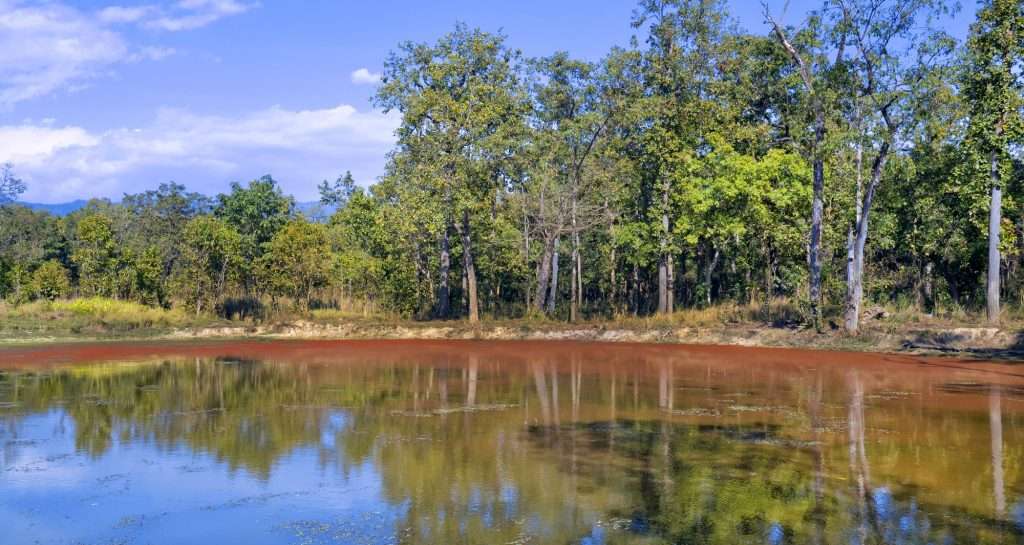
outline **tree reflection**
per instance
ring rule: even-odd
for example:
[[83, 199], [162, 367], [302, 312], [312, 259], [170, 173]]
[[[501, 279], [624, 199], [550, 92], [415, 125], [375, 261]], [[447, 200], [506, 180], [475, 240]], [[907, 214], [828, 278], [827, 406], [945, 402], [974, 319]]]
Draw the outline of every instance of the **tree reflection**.
[[[139, 442], [165, 449], [187, 448], [263, 479], [273, 479], [275, 462], [303, 448], [315, 454], [320, 466], [347, 476], [353, 468], [372, 463], [387, 501], [402, 514], [394, 535], [400, 543], [577, 543], [588, 536], [592, 543], [853, 543], [998, 543], [1021, 514], [1020, 502], [1007, 509], [1006, 490], [1014, 490], [1020, 451], [1004, 438], [1003, 390], [992, 387], [987, 402], [988, 420], [926, 408], [918, 398], [882, 395], [879, 379], [863, 372], [785, 374], [717, 371], [709, 364], [661, 357], [596, 372], [576, 353], [516, 364], [474, 353], [458, 358], [321, 365], [228, 358], [109, 364], [0, 375], [0, 403], [17, 403], [17, 410], [0, 408], [0, 423], [14, 427], [20, 415], [59, 409], [73, 424], [76, 448], [99, 459], [117, 444]], [[969, 467], [985, 457], [978, 449], [955, 453], [966, 461], [951, 460], [949, 436], [967, 446], [989, 438], [993, 484], [991, 511], [962, 500], [955, 489], [977, 479]], [[937, 472], [952, 492], [931, 486]]]

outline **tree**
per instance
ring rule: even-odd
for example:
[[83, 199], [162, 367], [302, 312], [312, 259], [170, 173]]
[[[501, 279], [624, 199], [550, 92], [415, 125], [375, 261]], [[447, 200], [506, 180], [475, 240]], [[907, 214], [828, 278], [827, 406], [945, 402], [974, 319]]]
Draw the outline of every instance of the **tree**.
[[658, 247], [657, 280], [657, 308], [659, 313], [672, 313], [675, 302], [675, 263], [679, 250], [672, 234], [674, 230], [673, 220], [680, 216], [673, 207], [672, 196], [680, 181], [675, 176], [705, 145], [705, 139], [723, 120], [724, 109], [717, 70], [725, 52], [724, 46], [732, 23], [722, 0], [642, 0], [632, 22], [635, 29], [650, 22], [647, 42], [649, 47], [642, 58], [641, 73], [645, 90], [634, 106], [641, 109], [639, 119], [642, 127], [638, 139], [642, 150], [640, 158], [647, 210], [643, 215]]
[[[935, 88], [942, 85], [947, 60], [954, 43], [946, 34], [931, 27], [932, 22], [949, 11], [943, 0], [921, 0], [892, 3], [885, 0], [837, 0], [859, 57], [852, 63], [857, 96], [854, 100], [864, 100], [870, 110], [866, 132], [878, 136], [873, 148], [874, 154], [867, 185], [862, 191], [859, 182], [855, 198], [856, 211], [854, 233], [847, 253], [853, 257], [848, 272], [845, 326], [847, 333], [856, 334], [859, 330], [860, 311], [863, 298], [864, 252], [872, 206], [891, 154], [901, 141], [908, 139], [910, 131], [921, 126], [927, 115], [926, 105]], [[856, 103], [858, 131], [865, 121]]]
[[468, 315], [471, 322], [479, 321], [478, 285], [474, 249], [474, 232], [471, 219], [481, 206], [492, 201], [498, 184], [495, 165], [510, 149], [510, 136], [522, 122], [523, 103], [515, 72], [519, 54], [504, 46], [505, 36], [489, 34], [460, 25], [432, 45], [406, 42], [386, 60], [383, 80], [374, 101], [386, 111], [398, 110], [402, 115], [397, 153], [411, 156], [419, 165], [413, 183], [424, 184], [444, 214], [444, 227], [441, 231], [437, 316], [447, 317], [449, 310], [449, 234], [453, 229], [460, 237], [467, 291]]
[[210, 212], [212, 206], [211, 199], [198, 193], [188, 192], [183, 185], [172, 182], [160, 184], [157, 189], [134, 194], [125, 194], [121, 203], [131, 217], [130, 223], [123, 237], [125, 245], [138, 255], [147, 252], [157, 251], [159, 279], [161, 283], [165, 282], [172, 272], [180, 254], [179, 245], [181, 233], [187, 223], [196, 216]]
[[154, 306], [162, 306], [166, 303], [164, 266], [162, 253], [160, 248], [156, 246], [150, 246], [141, 252], [131, 255], [126, 264], [128, 288], [131, 297], [143, 304]]
[[[811, 15], [808, 25], [806, 43], [794, 42], [790, 37], [790, 32], [773, 18], [769, 10], [767, 0], [763, 0], [762, 5], [765, 18], [777, 40], [789, 56], [799, 75], [804, 88], [802, 98], [805, 111], [810, 114], [811, 120], [808, 126], [809, 135], [799, 136], [812, 167], [813, 176], [810, 229], [808, 247], [809, 295], [812, 320], [815, 329], [822, 330], [822, 232], [825, 196], [825, 163], [827, 150], [825, 145], [830, 114], [835, 105], [830, 87], [836, 74], [844, 69], [846, 48], [848, 36], [847, 21], [843, 18], [831, 21], [831, 25], [826, 25], [830, 12], [826, 3], [826, 10]], [[834, 51], [834, 60], [830, 63], [825, 59], [830, 48]]]
[[263, 248], [292, 217], [295, 203], [292, 197], [284, 195], [277, 183], [271, 176], [267, 175], [251, 182], [245, 187], [236, 182], [231, 184], [231, 193], [218, 195], [214, 215], [235, 229], [242, 238], [242, 252], [251, 261], [262, 255]]
[[[556, 243], [563, 234], [571, 236], [570, 305], [570, 321], [578, 320], [583, 296], [583, 271], [581, 255], [581, 233], [604, 218], [601, 213], [602, 200], [599, 179], [590, 169], [591, 160], [598, 152], [598, 142], [609, 120], [610, 112], [604, 107], [595, 67], [589, 63], [570, 59], [567, 53], [561, 52], [549, 57], [533, 61], [535, 72], [532, 88], [535, 132], [532, 136], [541, 162], [546, 164], [533, 171], [531, 177], [547, 187], [539, 195], [540, 201], [533, 204], [536, 208], [533, 225], [544, 224], [543, 260], [539, 268], [538, 289], [535, 305], [538, 310], [553, 309], [557, 293], [557, 263], [548, 264], [548, 260], [557, 260]], [[564, 185], [565, 199], [546, 194], [559, 190], [558, 185]], [[550, 295], [545, 297], [549, 276], [552, 272]], [[557, 206], [545, 208], [544, 198]]]
[[71, 258], [78, 270], [79, 288], [84, 296], [115, 296], [117, 265], [117, 249], [113, 231], [113, 221], [108, 217], [98, 213], [91, 213], [78, 222], [76, 230], [76, 243]]
[[0, 168], [0, 207], [15, 201], [19, 195], [23, 193], [26, 189], [25, 183], [14, 175], [12, 163], [4, 163]]
[[69, 274], [66, 268], [57, 260], [48, 260], [41, 265], [32, 275], [32, 289], [36, 297], [52, 301], [56, 299], [65, 297], [69, 295], [71, 286]]
[[970, 122], [968, 149], [987, 159], [990, 197], [988, 231], [988, 261], [986, 291], [988, 321], [998, 323], [1000, 312], [1000, 234], [1002, 227], [1002, 191], [1010, 166], [1011, 143], [1018, 142], [1022, 132], [1021, 106], [1024, 101], [1024, 6], [1017, 0], [986, 0], [981, 3], [976, 22], [971, 27], [963, 67], [963, 93], [969, 106]]
[[298, 308], [308, 311], [314, 290], [325, 286], [329, 280], [331, 271], [330, 250], [326, 228], [321, 224], [310, 223], [301, 218], [287, 223], [267, 245], [266, 252], [260, 262], [261, 277], [272, 295], [290, 297]]
[[234, 229], [225, 222], [212, 216], [204, 215], [190, 220], [183, 229], [181, 245], [181, 256], [174, 274], [173, 284], [177, 295], [199, 315], [206, 309], [212, 310], [223, 296], [232, 278], [237, 276], [242, 265], [242, 238]]
[[331, 206], [337, 208], [343, 207], [351, 197], [356, 187], [354, 179], [350, 171], [346, 171], [344, 175], [337, 178], [333, 184], [324, 179], [318, 187], [320, 198], [320, 203], [327, 206]]

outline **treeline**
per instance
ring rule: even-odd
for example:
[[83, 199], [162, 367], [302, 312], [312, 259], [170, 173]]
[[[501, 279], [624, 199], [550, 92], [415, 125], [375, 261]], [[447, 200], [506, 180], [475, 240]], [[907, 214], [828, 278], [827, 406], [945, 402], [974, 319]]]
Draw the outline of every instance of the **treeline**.
[[797, 27], [785, 26], [767, 9], [764, 35], [741, 32], [721, 0], [641, 0], [630, 22], [640, 37], [593, 64], [562, 53], [526, 60], [502, 36], [460, 26], [434, 43], [403, 43], [389, 56], [374, 100], [380, 108], [402, 114], [385, 175], [365, 191], [348, 176], [319, 185], [323, 203], [337, 210], [323, 221], [306, 220], [268, 176], [210, 200], [171, 183], [113, 204], [98, 202], [63, 219], [7, 205], [2, 215], [2, 291], [10, 300], [95, 294], [233, 315], [257, 312], [246, 305], [336, 306], [339, 300], [373, 301], [379, 308], [415, 318], [546, 315], [564, 319], [652, 314], [721, 303], [766, 304], [780, 296], [800, 303], [807, 322], [820, 328], [829, 315], [856, 333], [865, 301], [915, 307], [926, 313], [986, 308], [991, 321], [1000, 317], [999, 300], [1022, 303], [1024, 224], [1021, 150], [1024, 95], [1024, 5], [1017, 0], [981, 1], [967, 43], [959, 43], [940, 29], [956, 10], [945, 0], [828, 0]]

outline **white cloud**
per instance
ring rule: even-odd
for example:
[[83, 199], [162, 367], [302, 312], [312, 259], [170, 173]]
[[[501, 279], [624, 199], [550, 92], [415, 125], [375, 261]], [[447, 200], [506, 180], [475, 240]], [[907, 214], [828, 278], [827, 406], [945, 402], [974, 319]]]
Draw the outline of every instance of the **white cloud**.
[[189, 30], [205, 26], [225, 17], [240, 14], [252, 9], [255, 5], [232, 0], [180, 0], [171, 8], [158, 17], [146, 21], [145, 26], [170, 31]]
[[153, 47], [143, 47], [129, 57], [128, 60], [133, 62], [137, 62], [145, 60], [149, 60], [158, 61], [175, 54], [176, 52], [175, 48]]
[[17, 103], [63, 90], [72, 91], [88, 85], [91, 80], [110, 72], [111, 68], [121, 63], [162, 59], [175, 52], [171, 48], [154, 46], [142, 47], [130, 45], [115, 25], [131, 24], [170, 31], [188, 30], [204, 26], [226, 17], [247, 11], [256, 5], [235, 0], [180, 0], [172, 4], [148, 4], [133, 6], [111, 5], [89, 13], [59, 2], [23, 0], [0, 0], [0, 110], [9, 109]]
[[51, 93], [69, 85], [81, 85], [107, 67], [123, 60], [129, 55], [129, 48], [118, 34], [106, 29], [78, 11], [58, 4], [46, 4], [35, 6], [7, 3], [0, 3], [0, 109], [8, 108], [15, 103]]
[[156, 8], [151, 5], [144, 5], [142, 6], [134, 6], [130, 7], [122, 6], [109, 6], [99, 11], [97, 16], [100, 21], [107, 23], [133, 23], [139, 21], [148, 15], [154, 12]]
[[200, 115], [177, 109], [162, 109], [148, 127], [122, 128], [94, 134], [77, 127], [56, 128], [45, 125], [0, 126], [0, 162], [13, 161], [17, 173], [29, 184], [26, 200], [52, 202], [99, 196], [115, 197], [172, 179], [204, 192], [220, 191], [230, 180], [246, 180], [269, 172], [282, 179], [286, 188], [302, 198], [311, 198], [317, 181], [350, 169], [364, 182], [382, 173], [386, 155], [393, 145], [398, 116], [372, 111], [360, 111], [346, 104], [331, 108], [299, 111], [274, 107], [234, 117]]
[[382, 75], [379, 73], [374, 73], [366, 68], [359, 68], [351, 73], [351, 81], [356, 84], [376, 84], [380, 82]]

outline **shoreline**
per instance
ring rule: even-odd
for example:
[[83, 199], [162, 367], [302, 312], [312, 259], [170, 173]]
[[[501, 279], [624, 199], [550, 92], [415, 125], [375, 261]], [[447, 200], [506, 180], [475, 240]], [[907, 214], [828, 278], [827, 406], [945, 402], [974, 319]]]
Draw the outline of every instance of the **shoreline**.
[[9, 331], [0, 330], [0, 348], [75, 343], [109, 343], [151, 341], [251, 340], [469, 340], [496, 341], [569, 341], [611, 343], [637, 343], [679, 345], [712, 345], [775, 348], [797, 348], [828, 351], [944, 355], [975, 359], [1024, 360], [1024, 332], [1013, 329], [971, 326], [951, 327], [922, 326], [866, 330], [856, 338], [837, 331], [819, 333], [803, 328], [776, 327], [763, 324], [727, 324], [709, 327], [656, 325], [648, 327], [626, 326], [610, 323], [569, 324], [565, 323], [485, 322], [473, 325], [463, 321], [429, 322], [376, 322], [366, 321], [318, 322], [305, 319], [264, 325], [227, 324], [186, 327], [140, 329], [122, 332], [79, 332], [57, 331], [11, 336]]

